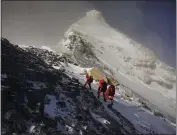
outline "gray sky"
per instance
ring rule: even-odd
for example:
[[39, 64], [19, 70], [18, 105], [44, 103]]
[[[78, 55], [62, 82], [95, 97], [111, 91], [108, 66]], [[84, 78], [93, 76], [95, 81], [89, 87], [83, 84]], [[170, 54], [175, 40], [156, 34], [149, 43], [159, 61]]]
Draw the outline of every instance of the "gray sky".
[[71, 25], [86, 14], [84, 13], [88, 11], [91, 9], [88, 2], [81, 2], [83, 1], [75, 2], [77, 1], [72, 2], [66, 1], [67, 2], [61, 1], [26, 1], [10, 1], [8, 2], [2, 2], [2, 36], [6, 37], [12, 42], [18, 44], [22, 44], [29, 45], [34, 44], [35, 46], [39, 46], [43, 45], [50, 46], [56, 45], [60, 39], [64, 36], [64, 33], [69, 27]]
[[119, 30], [131, 38], [140, 43], [153, 50], [161, 60], [162, 60], [174, 67], [176, 66], [176, 8], [175, 0], [173, 3], [170, 1], [157, 1], [151, 2], [119, 1], [114, 1], [110, 2], [106, 1], [97, 2], [75, 1], [69, 2], [71, 1], [5, 1], [2, 2], [2, 36], [10, 40], [12, 43], [17, 44], [31, 45], [40, 46], [44, 45], [49, 46], [55, 46], [63, 37], [65, 32], [69, 27], [71, 25], [85, 15], [86, 12], [92, 9], [96, 9], [100, 11], [109, 24], [113, 27]]

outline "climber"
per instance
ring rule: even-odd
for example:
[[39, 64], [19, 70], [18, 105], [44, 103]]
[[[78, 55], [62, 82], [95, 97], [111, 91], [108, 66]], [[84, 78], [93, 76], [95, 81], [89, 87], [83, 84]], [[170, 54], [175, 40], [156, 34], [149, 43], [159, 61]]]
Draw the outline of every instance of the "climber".
[[84, 85], [84, 88], [88, 83], [89, 87], [90, 91], [91, 89], [91, 84], [93, 81], [93, 77], [91, 75], [90, 77], [88, 73], [86, 73], [86, 81]]
[[113, 105], [113, 100], [115, 93], [115, 87], [110, 81], [109, 85], [110, 84], [108, 88], [105, 93], [105, 98], [106, 100], [109, 99], [111, 100], [111, 105]]
[[104, 101], [106, 102], [105, 94], [107, 87], [107, 82], [103, 79], [102, 79], [99, 81], [99, 85], [97, 93], [97, 98], [101, 97], [100, 96], [100, 93], [103, 92]]

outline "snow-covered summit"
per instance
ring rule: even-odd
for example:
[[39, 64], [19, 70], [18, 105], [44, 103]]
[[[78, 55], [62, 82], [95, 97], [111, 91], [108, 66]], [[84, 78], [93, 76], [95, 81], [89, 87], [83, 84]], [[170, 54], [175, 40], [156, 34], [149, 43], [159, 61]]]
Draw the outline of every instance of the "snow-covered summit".
[[104, 19], [102, 15], [99, 11], [95, 10], [92, 10], [86, 13], [86, 17], [90, 17], [98, 19], [103, 21]]
[[[115, 78], [121, 83], [132, 89], [136, 93], [143, 97], [146, 100], [150, 102], [162, 111], [163, 110], [165, 114], [174, 118], [175, 118], [176, 114], [175, 106], [176, 104], [176, 81], [175, 70], [167, 65], [161, 62], [152, 51], [148, 49], [142, 45], [134, 41], [125, 35], [118, 31], [114, 29], [105, 22], [100, 12], [95, 10], [86, 13], [86, 16], [82, 18], [71, 26], [65, 34], [65, 38], [59, 43], [60, 50], [71, 53], [75, 59], [82, 63], [87, 62], [87, 65], [96, 65], [99, 63], [109, 68], [112, 72]], [[88, 64], [87, 56], [88, 52], [93, 55]]]
[[86, 16], [101, 17], [102, 17], [101, 13], [97, 10], [92, 10], [88, 12], [87, 11]]

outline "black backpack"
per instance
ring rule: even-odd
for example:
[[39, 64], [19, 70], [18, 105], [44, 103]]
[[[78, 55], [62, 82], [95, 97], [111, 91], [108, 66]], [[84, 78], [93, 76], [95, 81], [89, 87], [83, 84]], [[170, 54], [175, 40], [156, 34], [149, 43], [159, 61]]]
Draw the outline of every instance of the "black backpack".
[[90, 76], [90, 82], [93, 82], [93, 76]]
[[104, 81], [102, 84], [102, 91], [106, 91], [107, 87], [107, 83]]

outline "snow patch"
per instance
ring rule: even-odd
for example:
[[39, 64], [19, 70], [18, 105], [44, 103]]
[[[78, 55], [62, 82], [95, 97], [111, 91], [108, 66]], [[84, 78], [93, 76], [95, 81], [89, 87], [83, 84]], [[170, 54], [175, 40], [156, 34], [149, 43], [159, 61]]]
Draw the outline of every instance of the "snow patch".
[[110, 124], [110, 122], [100, 116], [95, 114], [96, 113], [91, 112], [92, 117], [97, 121], [100, 122], [100, 123], [105, 125]]
[[35, 133], [35, 125], [32, 125], [29, 130], [29, 133]]
[[72, 123], [75, 123], [75, 114], [76, 116], [75, 108], [74, 104], [75, 104], [71, 99], [64, 95], [65, 94], [59, 93], [61, 94], [57, 95], [59, 99], [56, 99], [56, 97], [51, 95], [47, 95], [46, 97], [46, 101], [49, 100], [49, 103], [45, 105], [45, 113], [49, 115], [49, 117], [54, 118], [58, 116], [62, 118], [63, 120], [68, 121]]
[[53, 66], [55, 65], [51, 66], [55, 69], [59, 70], [61, 67], [62, 66]]
[[46, 95], [46, 99], [49, 99], [50, 100], [49, 104], [46, 104], [44, 110], [45, 113], [49, 115], [49, 117], [54, 118], [55, 118], [56, 115], [57, 117], [57, 109], [56, 111], [57, 107], [57, 104], [56, 106], [57, 101], [55, 96], [50, 95]]
[[71, 127], [67, 125], [65, 126], [70, 134], [74, 133], [74, 129]]
[[44, 49], [52, 52], [56, 52], [54, 51], [49, 47], [45, 46], [41, 46], [41, 49]]
[[28, 48], [30, 46], [24, 45], [18, 45], [19, 47], [25, 49], [23, 48]]

